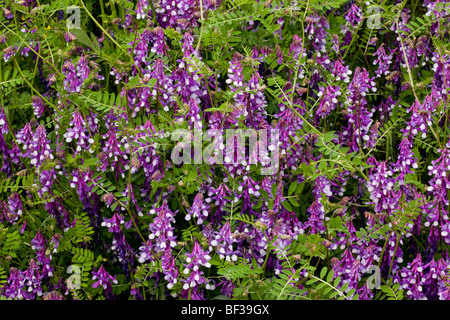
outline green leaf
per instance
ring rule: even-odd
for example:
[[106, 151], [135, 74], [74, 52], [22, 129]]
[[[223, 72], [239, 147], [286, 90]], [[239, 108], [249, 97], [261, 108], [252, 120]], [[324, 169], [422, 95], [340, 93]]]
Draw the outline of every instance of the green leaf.
[[259, 269], [259, 267], [255, 258], [253, 256], [252, 261], [252, 265], [255, 270], [258, 269]]
[[323, 279], [325, 278], [325, 274], [326, 275], [328, 270], [327, 267], [323, 267], [320, 273], [320, 278]]
[[76, 37], [76, 41], [77, 41], [82, 44], [93, 49], [96, 49], [96, 46], [94, 45], [89, 37], [86, 32], [82, 29], [72, 29], [71, 31]]
[[119, 203], [118, 202], [114, 202], [111, 206], [111, 210], [114, 211], [118, 205]]
[[334, 271], [332, 270], [330, 270], [329, 275], [328, 273], [326, 281], [330, 283], [331, 283], [332, 280], [334, 275]]
[[296, 199], [292, 197], [291, 197], [287, 199], [289, 200], [289, 201], [292, 206], [297, 207], [299, 207], [300, 206]]
[[315, 278], [312, 278], [306, 282], [306, 286], [307, 284], [308, 286], [317, 282], [319, 280]]
[[215, 296], [211, 299], [214, 300], [230, 300], [232, 299], [228, 297], [223, 295], [218, 295], [216, 296]]
[[352, 289], [347, 293], [347, 297], [351, 297], [354, 293], [355, 295], [356, 289], [352, 288], [354, 289]]
[[335, 278], [333, 284], [334, 287], [336, 287], [340, 284], [341, 278], [340, 276], [339, 276]]
[[271, 185], [271, 189], [273, 197], [276, 197], [277, 193], [277, 186], [275, 183]]
[[323, 161], [321, 162], [320, 162], [318, 166], [318, 170], [319, 172], [323, 172], [327, 170], [327, 162]]
[[347, 289], [349, 285], [349, 282], [345, 282], [340, 289], [340, 291], [345, 292]]
[[324, 295], [326, 295], [332, 290], [334, 289], [331, 287], [327, 287], [323, 292]]
[[298, 183], [299, 182], [295, 181], [289, 186], [288, 193], [289, 196], [293, 194], [297, 187]]
[[291, 212], [293, 212], [293, 210], [290, 204], [289, 205], [289, 201], [284, 201], [281, 203], [285, 209]]

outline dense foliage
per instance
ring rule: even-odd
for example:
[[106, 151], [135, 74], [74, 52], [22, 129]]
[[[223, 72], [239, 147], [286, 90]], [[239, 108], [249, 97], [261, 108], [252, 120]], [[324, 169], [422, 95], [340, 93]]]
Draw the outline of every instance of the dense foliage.
[[[449, 193], [450, 150], [449, 119], [450, 55], [450, 1], [426, 1], [212, 0], [80, 0], [76, 1], [2, 0], [0, 18], [0, 299], [435, 299], [449, 299], [450, 288], [448, 248], [450, 244]], [[257, 162], [252, 162], [252, 152], [244, 152], [241, 161], [231, 161], [227, 153], [240, 147], [224, 139], [228, 129], [258, 130], [270, 144], [265, 154], [265, 144], [258, 144]], [[192, 141], [180, 143], [174, 132], [188, 132], [197, 148], [181, 163], [174, 160]], [[273, 172], [266, 172], [275, 156], [278, 164]], [[204, 154], [198, 159], [194, 154], [200, 148]]]

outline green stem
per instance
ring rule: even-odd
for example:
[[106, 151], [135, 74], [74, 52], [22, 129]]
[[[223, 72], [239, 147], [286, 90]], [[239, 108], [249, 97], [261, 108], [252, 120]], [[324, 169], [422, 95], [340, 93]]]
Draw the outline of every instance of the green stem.
[[100, 4], [101, 13], [102, 17], [102, 25], [104, 25], [105, 24], [104, 19], [103, 17], [107, 14], [105, 14], [104, 4], [104, 0], [99, 0]]
[[[403, 53], [403, 55], [407, 68], [409, 79], [410, 85], [412, 89], [416, 101], [419, 101], [419, 99], [417, 95], [415, 90], [414, 83], [412, 76], [411, 70], [409, 65], [408, 58], [406, 55], [406, 54], [402, 37], [402, 36], [399, 31], [398, 34], [398, 36], [400, 40], [401, 45], [401, 49]], [[395, 21], [397, 30], [399, 30], [398, 23], [398, 17]]]
[[[13, 58], [13, 60], [17, 68], [23, 79], [32, 90], [42, 99], [56, 111], [61, 115], [64, 116], [64, 114], [55, 106], [47, 99], [38, 92], [34, 87], [25, 77], [23, 74], [21, 69], [15, 58]], [[55, 119], [54, 118], [50, 112], [50, 115], [55, 123], [56, 123], [61, 127], [58, 121]]]
[[133, 60], [133, 58], [130, 54], [129, 52], [128, 52], [118, 44], [116, 40], [114, 40], [111, 36], [102, 26], [92, 15], [89, 11], [84, 4], [83, 0], [79, 0], [79, 2], [83, 8], [84, 10], [91, 19], [110, 40], [124, 53], [131, 59]]
[[357, 37], [356, 36], [358, 32], [361, 27], [362, 23], [360, 23], [353, 36], [352, 35], [352, 39], [343, 57], [342, 58], [343, 61], [349, 52], [352, 45], [354, 41]]
[[196, 51], [198, 51], [200, 46], [201, 41], [204, 29], [204, 25], [205, 23], [203, 15], [203, 7], [202, 0], [200, 0], [200, 11], [202, 24], [199, 37], [198, 42], [196, 46]]
[[154, 8], [153, 1], [154, 0], [150, 0], [150, 5], [152, 12], [152, 20], [154, 24], [154, 25], [159, 26], [159, 25], [156, 19], [156, 12]]
[[10, 29], [1, 21], [0, 22], [3, 27], [12, 33], [19, 38], [21, 42], [35, 54], [40, 58], [46, 63], [52, 67], [59, 75], [62, 75], [61, 72], [57, 69], [55, 65], [48, 61], [32, 48], [20, 35], [21, 34], [16, 33]]

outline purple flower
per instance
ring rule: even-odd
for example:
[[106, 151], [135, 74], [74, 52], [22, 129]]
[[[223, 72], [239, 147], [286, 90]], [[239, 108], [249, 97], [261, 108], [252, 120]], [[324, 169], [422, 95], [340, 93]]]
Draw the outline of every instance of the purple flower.
[[23, 283], [24, 287], [23, 294], [25, 299], [30, 300], [34, 300], [38, 296], [42, 296], [42, 291], [41, 284], [42, 276], [39, 271], [39, 268], [36, 263], [34, 259], [30, 259], [29, 267], [23, 274]]
[[349, 77], [353, 72], [349, 68], [349, 67], [344, 65], [344, 60], [343, 62], [340, 58], [335, 61], [334, 66], [331, 71], [331, 75], [337, 80], [345, 81], [343, 82], [345, 83], [349, 83], [350, 81], [350, 77]]
[[51, 291], [43, 295], [43, 300], [63, 300], [65, 299], [63, 295], [59, 292], [55, 291]]
[[348, 291], [352, 288], [356, 288], [360, 277], [360, 272], [361, 260], [357, 259], [352, 255], [350, 246], [341, 254], [342, 259], [340, 260], [336, 257], [331, 258], [331, 265], [334, 272], [334, 277], [341, 276], [341, 284], [349, 283], [346, 291]]
[[325, 49], [327, 33], [326, 29], [330, 28], [329, 22], [325, 16], [320, 16], [315, 12], [306, 18], [307, 24], [305, 29], [305, 33], [308, 37], [308, 40], [312, 40], [312, 46], [314, 50], [322, 52], [326, 52], [326, 47]]
[[233, 244], [237, 241], [233, 234], [231, 230], [230, 223], [226, 222], [222, 227], [220, 231], [215, 234], [214, 239], [210, 241], [210, 245], [215, 248], [219, 255], [220, 259], [224, 259], [227, 261], [237, 261], [237, 259], [239, 252], [233, 248]]
[[66, 32], [64, 33], [64, 37], [66, 41], [67, 42], [71, 42], [76, 40], [77, 39], [75, 35], [71, 32]]
[[127, 73], [125, 72], [121, 72], [113, 66], [111, 66], [111, 68], [110, 75], [115, 76], [116, 79], [114, 83], [117, 84], [118, 84], [122, 81], [127, 81]]
[[392, 177], [393, 173], [387, 166], [386, 161], [378, 162], [375, 159], [371, 158], [367, 162], [376, 166], [370, 169], [369, 179], [366, 183], [370, 196], [371, 201], [367, 204], [373, 204], [374, 206], [375, 212], [379, 212], [386, 211], [390, 213], [397, 209], [399, 200], [402, 192], [395, 187], [395, 178]]
[[23, 273], [19, 270], [13, 267], [10, 268], [10, 273], [6, 284], [4, 293], [6, 298], [9, 299], [23, 299], [24, 297], [24, 282], [25, 282]]
[[129, 229], [131, 226], [132, 222], [130, 219], [127, 223], [124, 218], [124, 217], [116, 213], [115, 213], [111, 219], [110, 219], [103, 217], [103, 221], [100, 225], [107, 227], [109, 232], [114, 233], [118, 233], [118, 234], [122, 232], [121, 225], [124, 225], [125, 229]]
[[301, 38], [297, 35], [293, 34], [293, 39], [290, 45], [289, 54], [295, 60], [306, 57], [306, 51], [302, 46], [302, 38]]
[[436, 262], [433, 258], [425, 267], [428, 271], [426, 278], [426, 283], [424, 287], [424, 292], [428, 299], [437, 300], [438, 298], [441, 300], [449, 300], [449, 285], [448, 287], [449, 276], [447, 273], [448, 267], [448, 263], [444, 259], [440, 259]]
[[319, 117], [325, 117], [329, 115], [339, 104], [338, 98], [341, 94], [340, 89], [339, 87], [329, 86], [325, 88], [321, 87], [319, 92], [318, 94], [321, 99], [320, 98], [320, 102], [316, 115]]
[[153, 40], [153, 45], [151, 49], [150, 50], [151, 52], [156, 53], [160, 55], [167, 55], [168, 53], [168, 48], [166, 42], [165, 44], [164, 35], [164, 31], [165, 30], [160, 27], [156, 27], [152, 30]]
[[[134, 65], [139, 68], [143, 63], [147, 65], [146, 59], [148, 52], [148, 43], [150, 42], [151, 36], [151, 32], [149, 29], [145, 29], [139, 36], [139, 39], [134, 47], [135, 48], [131, 50], [134, 55]], [[129, 44], [134, 45], [133, 41]]]
[[178, 267], [175, 262], [175, 259], [172, 253], [172, 250], [168, 247], [167, 247], [164, 252], [161, 259], [161, 266], [162, 272], [164, 275], [164, 279], [168, 281], [167, 287], [168, 289], [172, 289], [175, 284], [177, 283], [178, 279]]
[[[293, 55], [292, 56], [292, 59], [296, 62], [295, 67], [295, 68], [299, 68], [298, 73], [298, 78], [302, 80], [305, 76], [305, 70], [301, 61], [307, 56], [306, 50], [302, 45], [303, 40], [298, 35], [294, 34], [293, 39], [290, 46], [289, 52], [289, 56]], [[279, 110], [283, 111], [283, 108]]]
[[36, 257], [39, 265], [42, 266], [42, 272], [41, 274], [43, 278], [52, 277], [54, 269], [51, 265], [52, 256], [49, 250], [47, 250], [46, 243], [45, 239], [44, 239], [42, 234], [38, 230], [36, 236], [31, 242], [32, 249], [36, 251]]
[[99, 286], [103, 287], [104, 290], [111, 290], [112, 286], [112, 284], [118, 284], [118, 281], [115, 279], [116, 277], [111, 276], [104, 268], [102, 264], [99, 269], [96, 271], [93, 270], [92, 273], [93, 275], [92, 280], [98, 280], [92, 284], [93, 289], [94, 288], [98, 288]]
[[34, 111], [34, 115], [39, 118], [40, 117], [42, 116], [45, 110], [45, 106], [42, 100], [39, 96], [32, 96], [32, 104]]
[[[194, 23], [194, 0], [180, 0], [179, 2], [175, 2], [168, 0], [161, 0], [159, 8], [154, 9], [160, 18], [160, 25], [165, 28], [172, 27], [179, 31], [186, 28]], [[204, 11], [207, 7], [207, 0], [204, 4]]]
[[83, 150], [87, 150], [91, 153], [94, 151], [90, 148], [94, 142], [93, 135], [90, 133], [85, 120], [80, 112], [77, 111], [73, 113], [73, 117], [70, 123], [70, 128], [68, 128], [66, 133], [63, 136], [68, 144], [74, 140], [76, 144], [76, 148], [73, 157], [78, 153]]
[[217, 188], [211, 187], [208, 191], [208, 197], [205, 199], [206, 203], [210, 203], [215, 205], [217, 207], [215, 215], [219, 215], [225, 211], [221, 208], [223, 208], [228, 200], [226, 198], [231, 193], [228, 187], [225, 183], [221, 183]]
[[218, 286], [221, 286], [221, 294], [225, 296], [230, 298], [233, 296], [233, 292], [235, 287], [235, 285], [232, 280], [229, 280], [225, 278], [224, 278], [219, 282]]
[[388, 96], [388, 98], [383, 100], [382, 103], [373, 111], [378, 110], [380, 110], [380, 122], [381, 120], [384, 124], [392, 115], [392, 111], [394, 108], [397, 102], [393, 101], [391, 96]]
[[244, 211], [246, 211], [250, 210], [254, 201], [250, 196], [254, 197], [259, 198], [260, 194], [260, 187], [257, 182], [256, 182], [250, 177], [246, 175], [244, 176], [243, 177], [243, 181], [239, 183], [238, 192], [239, 193], [237, 197], [239, 199], [243, 201], [242, 208], [240, 208]]
[[38, 195], [42, 198], [46, 198], [43, 196], [47, 193], [51, 194], [52, 192], [52, 186], [56, 179], [56, 173], [54, 168], [50, 168], [49, 170], [44, 170], [40, 172], [39, 176], [39, 180]]
[[[259, 229], [255, 227], [251, 227], [250, 231], [247, 226], [243, 231], [244, 234], [248, 235], [251, 242], [251, 249], [247, 252], [247, 256], [244, 256], [244, 258], [255, 258], [255, 259], [259, 266], [262, 266], [264, 263], [268, 248], [268, 242], [266, 237], [263, 232]], [[263, 221], [259, 220], [258, 225], [263, 229], [268, 227]]]
[[197, 194], [194, 199], [194, 201], [191, 207], [187, 209], [187, 214], [184, 218], [189, 221], [192, 217], [196, 218], [197, 222], [197, 224], [202, 224], [203, 222], [208, 216], [209, 205], [208, 204], [204, 202], [204, 197], [202, 193], [197, 193]]
[[422, 132], [421, 137], [426, 138], [427, 137], [428, 127], [432, 125], [432, 114], [437, 107], [438, 100], [436, 98], [433, 90], [432, 93], [426, 97], [422, 105], [419, 101], [415, 101], [411, 107], [408, 111], [413, 113], [411, 115], [410, 121], [406, 122], [407, 125], [406, 128], [401, 130], [406, 136], [410, 138], [416, 136], [420, 132]]
[[[99, 202], [99, 197], [94, 193], [93, 195], [92, 191], [95, 185], [99, 185], [98, 184], [99, 177], [93, 179], [94, 172], [91, 170], [82, 170], [78, 169], [72, 171], [72, 177], [69, 181], [70, 187], [76, 189], [80, 200], [83, 205], [83, 209], [86, 210], [92, 220], [96, 226], [96, 222], [98, 213], [97, 203]], [[109, 200], [109, 193], [104, 195]], [[114, 195], [111, 199], [114, 200]]]
[[151, 97], [156, 98], [160, 102], [166, 112], [168, 112], [170, 103], [174, 100], [172, 94], [174, 90], [173, 86], [172, 79], [167, 76], [164, 72], [164, 62], [159, 58], [153, 63], [152, 67], [150, 74], [145, 74], [144, 78], [152, 79], [156, 79], [157, 81], [155, 86], [151, 92]]
[[10, 46], [4, 49], [3, 50], [3, 57], [6, 64], [10, 59], [12, 57], [15, 55], [17, 48], [12, 48], [14, 47]]
[[313, 192], [315, 196], [315, 198], [320, 200], [322, 196], [323, 195], [327, 195], [325, 196], [330, 197], [333, 195], [331, 189], [331, 183], [327, 178], [323, 176], [319, 176], [316, 180]]
[[400, 144], [400, 150], [397, 162], [393, 167], [394, 172], [401, 172], [397, 179], [402, 184], [406, 174], [410, 174], [414, 173], [413, 169], [417, 169], [418, 167], [417, 160], [414, 156], [413, 152], [411, 151], [412, 145], [411, 141], [404, 137]]
[[176, 246], [176, 237], [174, 233], [174, 228], [172, 225], [175, 221], [174, 217], [177, 212], [173, 213], [169, 208], [165, 199], [160, 208], [154, 208], [150, 210], [150, 214], [155, 215], [152, 223], [149, 224], [149, 230], [150, 232], [149, 239], [145, 245], [140, 247], [141, 253], [139, 257], [139, 262], [143, 263], [147, 260], [154, 260], [153, 252], [159, 253], [163, 252], [168, 248], [172, 248]]
[[365, 97], [370, 91], [376, 92], [377, 90], [376, 85], [372, 78], [369, 78], [368, 73], [364, 68], [362, 69], [357, 67], [354, 74], [352, 82], [349, 84], [347, 88], [349, 92], [346, 103], [348, 106], [346, 116], [348, 120], [348, 124], [344, 129], [342, 135], [342, 139], [351, 149], [353, 151], [359, 150], [359, 146], [362, 145], [364, 140], [369, 140], [368, 132], [372, 123], [372, 117], [373, 113], [366, 108], [367, 104]]
[[31, 129], [31, 124], [27, 123], [24, 128], [19, 131], [16, 135], [16, 140], [19, 145], [22, 144], [24, 150], [20, 156], [22, 157], [26, 157], [31, 159], [30, 164], [34, 166], [38, 167], [47, 159], [53, 160], [54, 158], [51, 152], [50, 142], [47, 138], [45, 129], [42, 125], [38, 125], [35, 132]]
[[267, 115], [266, 106], [267, 108], [267, 102], [265, 97], [264, 92], [265, 87], [260, 84], [262, 80], [258, 72], [255, 72], [252, 76], [249, 82], [244, 91], [243, 98], [239, 101], [246, 107], [246, 118], [245, 122], [248, 127], [256, 129], [266, 119]]
[[62, 71], [65, 76], [64, 83], [64, 89], [70, 93], [79, 93], [92, 72], [94, 77], [102, 81], [104, 78], [103, 76], [97, 73], [93, 72], [88, 68], [90, 64], [94, 69], [99, 67], [94, 61], [89, 62], [86, 56], [82, 55], [79, 59], [77, 64], [78, 65], [74, 66], [73, 61], [69, 61], [69, 60], [64, 63]]
[[148, 0], [139, 0], [137, 4], [136, 13], [136, 19], [144, 19], [146, 16], [148, 12], [148, 7], [149, 5]]
[[[232, 92], [235, 92], [239, 90], [243, 85], [243, 67], [241, 61], [243, 57], [239, 53], [235, 52], [234, 56], [233, 54], [233, 58], [229, 63], [228, 74], [228, 78], [225, 82], [229, 85]], [[238, 93], [234, 96], [237, 100], [241, 97], [242, 93]]]
[[309, 213], [308, 221], [304, 223], [303, 228], [304, 230], [308, 230], [308, 233], [314, 234], [319, 233], [323, 233], [327, 230], [324, 224], [325, 216], [325, 214], [324, 207], [321, 202], [316, 199], [310, 206], [307, 210]]
[[350, 8], [345, 15], [345, 19], [349, 25], [353, 28], [356, 28], [362, 19], [362, 10], [356, 4], [352, 4]]
[[63, 70], [62, 70], [65, 75], [64, 85], [64, 89], [71, 93], [76, 92], [80, 92], [83, 84], [83, 80], [78, 77], [77, 74], [75, 67], [71, 61], [66, 61], [63, 66]]
[[189, 125], [190, 130], [194, 132], [202, 131], [202, 129], [203, 125], [201, 120], [202, 118], [201, 111], [197, 103], [193, 98], [189, 102], [189, 110], [187, 114], [186, 115], [186, 119]]
[[48, 202], [46, 202], [44, 206], [47, 211], [49, 215], [56, 219], [57, 225], [58, 227], [63, 229], [66, 230], [70, 227], [72, 221], [70, 219], [68, 210], [63, 206], [62, 201], [60, 198], [55, 198], [57, 199], [50, 198]]
[[191, 287], [195, 295], [193, 296], [197, 299], [203, 299], [202, 289], [201, 289], [204, 285], [206, 289], [211, 290], [215, 288], [215, 284], [210, 284], [210, 280], [205, 277], [203, 271], [199, 268], [202, 267], [210, 268], [211, 264], [208, 262], [211, 258], [208, 253], [203, 250], [198, 241], [194, 240], [193, 247], [191, 253], [185, 253], [186, 258], [184, 266], [183, 274], [188, 277], [182, 278], [183, 288], [183, 292], [189, 292]]
[[422, 262], [421, 254], [418, 254], [415, 259], [400, 271], [398, 272], [401, 277], [399, 281], [402, 287], [406, 292], [406, 296], [411, 299], [416, 300], [425, 300], [427, 299], [424, 293], [424, 286], [426, 282], [426, 277], [424, 273], [424, 266]]
[[4, 15], [6, 19], [13, 19], [14, 16], [11, 10], [10, 9], [9, 5], [8, 8], [2, 8], [3, 12]]
[[63, 236], [61, 234], [57, 233], [55, 233], [52, 237], [51, 243], [49, 243], [53, 246], [53, 250], [52, 253], [56, 253], [59, 246], [60, 240]]
[[7, 205], [8, 205], [7, 219], [10, 223], [15, 224], [20, 216], [22, 216], [23, 212], [23, 204], [20, 196], [17, 192], [13, 192], [8, 199]]
[[373, 65], [378, 65], [379, 67], [375, 72], [375, 73], [377, 77], [381, 77], [383, 75], [387, 76], [390, 72], [389, 67], [392, 62], [393, 55], [397, 49], [392, 50], [389, 48], [387, 48], [390, 54], [386, 53], [384, 44], [382, 44], [373, 55], [378, 57], [377, 58], [377, 59], [373, 61]]
[[103, 172], [110, 170], [116, 173], [117, 176], [125, 171], [125, 166], [129, 165], [127, 162], [128, 156], [120, 148], [124, 146], [118, 138], [115, 128], [110, 127], [109, 131], [104, 135], [103, 134], [103, 139], [105, 139], [105, 144], [103, 148], [103, 152], [99, 154], [99, 159], [101, 163], [100, 167]]
[[447, 90], [450, 86], [450, 56], [446, 55], [441, 55], [433, 51], [433, 57], [430, 59], [434, 62], [432, 70], [434, 71], [434, 77], [432, 81], [432, 87], [436, 94], [437, 98], [441, 99], [443, 97], [447, 97]]

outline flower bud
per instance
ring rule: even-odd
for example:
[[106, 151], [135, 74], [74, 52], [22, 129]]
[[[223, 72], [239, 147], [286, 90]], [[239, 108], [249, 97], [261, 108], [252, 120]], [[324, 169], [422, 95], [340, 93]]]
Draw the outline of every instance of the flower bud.
[[268, 227], [267, 225], [262, 222], [263, 221], [258, 220], [257, 222], [256, 220], [255, 226], [259, 229], [263, 231], [267, 229]]

